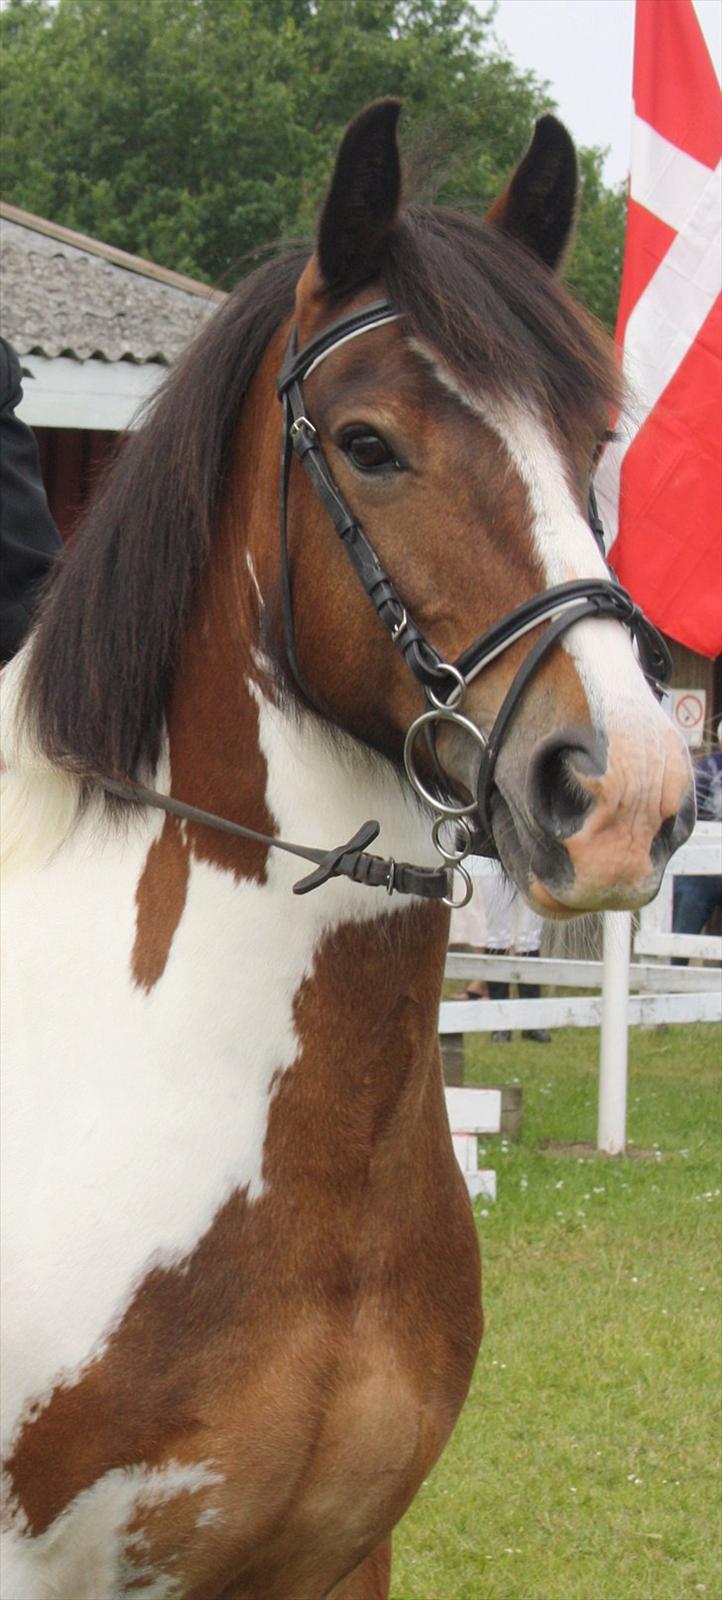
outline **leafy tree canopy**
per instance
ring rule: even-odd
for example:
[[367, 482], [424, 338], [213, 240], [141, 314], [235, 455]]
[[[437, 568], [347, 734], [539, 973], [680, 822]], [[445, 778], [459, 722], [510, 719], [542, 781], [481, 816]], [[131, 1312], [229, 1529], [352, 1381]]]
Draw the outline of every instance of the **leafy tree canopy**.
[[[1, 109], [4, 129], [3, 184], [7, 200], [195, 277], [232, 282], [252, 254], [276, 241], [310, 235], [337, 143], [346, 122], [367, 101], [390, 93], [404, 101], [403, 132], [416, 195], [484, 209], [495, 197], [527, 143], [535, 116], [553, 105], [543, 84], [502, 57], [493, 41], [493, 8], [481, 15], [461, 0], [9, 0], [0, 19], [3, 60]], [[624, 198], [603, 187], [600, 151], [584, 150], [581, 157], [584, 191], [576, 251], [567, 277], [580, 296], [611, 327], [616, 307], [624, 228]]]

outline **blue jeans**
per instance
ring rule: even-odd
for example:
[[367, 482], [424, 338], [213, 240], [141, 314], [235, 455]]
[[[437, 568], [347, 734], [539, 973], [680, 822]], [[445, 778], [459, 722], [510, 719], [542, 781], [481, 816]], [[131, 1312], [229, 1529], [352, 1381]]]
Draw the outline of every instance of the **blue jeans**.
[[675, 878], [673, 909], [673, 929], [674, 933], [697, 934], [701, 932], [716, 907], [722, 904], [722, 875], [685, 875]]

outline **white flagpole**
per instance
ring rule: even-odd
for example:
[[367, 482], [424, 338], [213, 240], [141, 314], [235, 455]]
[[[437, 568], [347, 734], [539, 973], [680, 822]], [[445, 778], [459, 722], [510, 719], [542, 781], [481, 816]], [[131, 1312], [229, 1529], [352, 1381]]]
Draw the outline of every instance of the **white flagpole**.
[[628, 1074], [628, 1006], [631, 939], [631, 912], [607, 912], [603, 920], [603, 973], [597, 1149], [611, 1156], [624, 1153], [626, 1146], [627, 1078]]

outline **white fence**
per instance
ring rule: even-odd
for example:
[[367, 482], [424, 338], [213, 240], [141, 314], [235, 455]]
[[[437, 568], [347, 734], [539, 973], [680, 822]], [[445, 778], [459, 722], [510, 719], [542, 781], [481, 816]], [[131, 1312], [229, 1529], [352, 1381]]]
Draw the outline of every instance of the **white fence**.
[[496, 1198], [496, 1172], [492, 1170], [480, 1170], [478, 1164], [478, 1137], [501, 1132], [502, 1100], [502, 1089], [466, 1087], [447, 1087], [445, 1093], [454, 1150], [465, 1179], [468, 1192], [472, 1198], [481, 1196], [492, 1200]]
[[[722, 872], [722, 824], [698, 823], [690, 840], [673, 856], [657, 899], [642, 911], [633, 951], [653, 960], [631, 962], [632, 924], [631, 913], [608, 913], [604, 919], [604, 960], [592, 961], [476, 955], [449, 953], [445, 977], [469, 982], [473, 978], [532, 983], [559, 988], [600, 988], [597, 995], [505, 1000], [445, 1001], [440, 1005], [439, 1030], [442, 1036], [527, 1028], [601, 1027], [598, 1149], [612, 1155], [623, 1152], [626, 1141], [627, 1034], [629, 1026], [722, 1021], [722, 975], [719, 968], [661, 965], [658, 958], [672, 955], [722, 962], [722, 938], [673, 934], [671, 929], [674, 876], [681, 874], [717, 874]], [[462, 1114], [462, 1102], [449, 1101], [449, 1096], [498, 1092], [446, 1090], [457, 1153], [471, 1193], [491, 1193], [493, 1174], [480, 1174], [470, 1165], [476, 1140], [471, 1131], [454, 1125]], [[473, 1101], [469, 1102], [464, 1114], [473, 1117]], [[486, 1126], [478, 1132], [495, 1132], [499, 1129]]]

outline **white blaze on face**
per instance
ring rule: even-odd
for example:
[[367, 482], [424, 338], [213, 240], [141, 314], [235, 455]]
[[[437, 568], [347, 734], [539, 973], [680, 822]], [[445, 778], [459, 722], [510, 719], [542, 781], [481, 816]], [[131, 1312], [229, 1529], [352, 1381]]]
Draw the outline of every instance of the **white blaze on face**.
[[[433, 370], [437, 380], [496, 435], [526, 490], [531, 514], [529, 530], [541, 577], [539, 591], [581, 578], [606, 579], [610, 576], [585, 516], [581, 512], [570, 489], [562, 457], [537, 416], [518, 402], [495, 400], [469, 392], [419, 340], [410, 343]], [[586, 695], [592, 725], [611, 742], [616, 732], [625, 746], [638, 738], [653, 742], [657, 755], [670, 727], [645, 680], [626, 629], [611, 619], [584, 619], [562, 636], [561, 644], [573, 660]]]
[[[535, 554], [542, 572], [544, 589], [582, 578], [609, 579], [609, 574], [585, 516], [580, 511], [571, 492], [561, 456], [536, 416], [517, 405], [478, 401], [475, 408], [502, 442], [527, 492], [532, 517], [530, 529]], [[649, 724], [659, 718], [660, 730], [668, 725], [642, 675], [627, 629], [610, 619], [587, 619], [573, 626], [562, 638], [562, 645], [574, 662], [588, 701], [591, 720], [597, 730], [611, 737], [615, 728], [649, 733]]]

